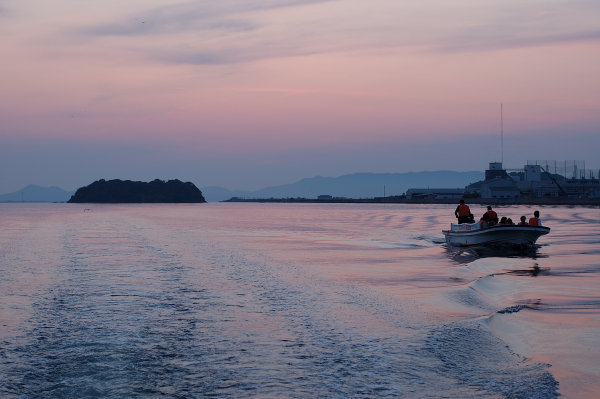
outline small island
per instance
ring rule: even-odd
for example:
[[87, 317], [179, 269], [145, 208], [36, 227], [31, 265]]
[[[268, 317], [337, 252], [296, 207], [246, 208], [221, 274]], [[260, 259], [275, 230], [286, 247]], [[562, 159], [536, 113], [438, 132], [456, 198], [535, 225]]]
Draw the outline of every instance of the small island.
[[206, 201], [201, 192], [192, 182], [182, 182], [178, 179], [166, 181], [156, 179], [150, 182], [146, 182], [115, 179], [106, 181], [107, 180], [101, 179], [78, 189], [68, 202], [71, 203], [205, 203]]

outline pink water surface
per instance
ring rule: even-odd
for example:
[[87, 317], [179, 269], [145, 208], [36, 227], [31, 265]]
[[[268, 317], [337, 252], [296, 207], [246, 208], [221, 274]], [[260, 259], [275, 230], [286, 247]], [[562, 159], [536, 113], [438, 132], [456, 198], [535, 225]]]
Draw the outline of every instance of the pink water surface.
[[[539, 240], [540, 247], [527, 252], [448, 248], [441, 232], [453, 219], [453, 206], [350, 204], [248, 204], [212, 203], [191, 205], [0, 204], [0, 323], [2, 391], [15, 396], [54, 395], [73, 398], [90, 388], [89, 395], [113, 396], [139, 394], [246, 396], [308, 396], [453, 397], [547, 397], [592, 398], [600, 389], [600, 209], [579, 207], [540, 207], [542, 222], [553, 230]], [[528, 207], [497, 207], [499, 215], [517, 219], [534, 211]], [[472, 206], [474, 213], [485, 211]]]

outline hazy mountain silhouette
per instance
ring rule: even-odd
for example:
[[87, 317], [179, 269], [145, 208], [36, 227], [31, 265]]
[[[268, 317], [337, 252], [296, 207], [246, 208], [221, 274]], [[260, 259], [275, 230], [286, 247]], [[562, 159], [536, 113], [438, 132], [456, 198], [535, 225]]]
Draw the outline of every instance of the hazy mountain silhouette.
[[264, 188], [256, 191], [235, 191], [213, 186], [202, 187], [202, 191], [207, 201], [223, 201], [232, 197], [249, 198], [316, 198], [320, 195], [330, 195], [334, 197], [361, 198], [370, 198], [383, 196], [385, 187], [385, 195], [402, 195], [410, 188], [461, 188], [484, 178], [484, 173], [479, 171], [462, 172], [448, 171], [428, 171], [424, 172], [394, 173], [358, 173], [345, 175], [338, 177], [323, 177], [319, 176], [303, 179], [295, 183]]
[[[212, 202], [227, 200], [233, 197], [248, 198], [288, 198], [292, 197], [315, 198], [321, 195], [330, 195], [335, 197], [360, 198], [370, 198], [383, 196], [385, 187], [385, 194], [389, 196], [403, 194], [410, 188], [461, 188], [484, 178], [484, 173], [480, 171], [461, 172], [449, 171], [426, 171], [422, 172], [398, 173], [358, 173], [345, 175], [338, 177], [323, 177], [319, 176], [303, 179], [294, 183], [268, 187], [254, 191], [230, 190], [221, 187], [213, 186], [200, 187], [205, 200]], [[29, 185], [21, 190], [11, 193], [0, 195], [0, 202], [67, 202], [75, 191], [67, 191], [57, 187], [42, 187], [34, 185]]]
[[74, 191], [67, 191], [61, 188], [53, 186], [51, 187], [45, 187], [34, 185], [29, 185], [15, 192], [0, 195], [0, 202], [66, 202], [73, 195]]

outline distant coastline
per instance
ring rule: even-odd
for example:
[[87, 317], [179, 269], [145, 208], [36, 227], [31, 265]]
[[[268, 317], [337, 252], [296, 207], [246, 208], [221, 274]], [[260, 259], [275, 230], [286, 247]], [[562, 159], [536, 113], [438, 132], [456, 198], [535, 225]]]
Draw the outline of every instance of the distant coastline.
[[[300, 180], [294, 183], [267, 187], [255, 191], [231, 190], [216, 186], [204, 186], [199, 189], [191, 183], [183, 183], [178, 180], [164, 182], [157, 180], [148, 183], [124, 181], [132, 186], [119, 194], [120, 188], [108, 188], [104, 194], [99, 190], [94, 194], [95, 198], [85, 198], [57, 187], [44, 187], [29, 185], [18, 191], [0, 195], [0, 202], [67, 202], [73, 197], [72, 202], [125, 203], [218, 202], [369, 203], [440, 204], [453, 204], [463, 197], [470, 203], [492, 204], [555, 205], [600, 205], [600, 180], [594, 171], [586, 170], [576, 161], [554, 163], [529, 162], [521, 169], [505, 169], [500, 162], [492, 162], [485, 172], [468, 172], [440, 171], [397, 173], [354, 173], [333, 178], [317, 176]], [[182, 185], [162, 191], [153, 189], [146, 192], [133, 186], [137, 184], [153, 185], [157, 182], [169, 185], [173, 182]], [[203, 199], [177, 194], [186, 185], [191, 185]]]

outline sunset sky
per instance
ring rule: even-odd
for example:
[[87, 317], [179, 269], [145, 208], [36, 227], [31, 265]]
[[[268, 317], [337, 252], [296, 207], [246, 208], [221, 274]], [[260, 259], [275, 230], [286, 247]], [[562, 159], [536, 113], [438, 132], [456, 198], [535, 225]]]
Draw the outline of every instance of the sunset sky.
[[491, 161], [500, 161], [500, 103], [504, 111], [504, 165], [510, 168], [522, 167], [528, 160], [585, 160], [588, 168], [600, 169], [600, 1], [514, 0], [405, 0], [241, 0], [237, 1], [111, 0], [0, 0], [0, 193], [15, 191], [30, 183], [73, 189], [101, 178], [142, 180], [178, 178], [200, 186], [216, 185], [232, 189], [257, 189], [317, 175], [332, 176], [358, 172], [401, 172], [431, 170], [484, 170]]

